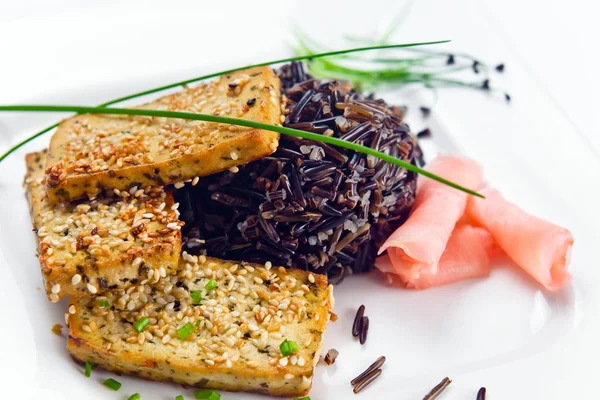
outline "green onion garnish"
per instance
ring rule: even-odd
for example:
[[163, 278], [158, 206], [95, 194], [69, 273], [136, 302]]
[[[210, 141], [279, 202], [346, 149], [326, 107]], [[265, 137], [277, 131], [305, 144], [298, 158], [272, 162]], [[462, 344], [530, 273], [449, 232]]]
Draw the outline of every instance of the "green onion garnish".
[[98, 301], [98, 305], [102, 307], [110, 307], [110, 303], [105, 299], [101, 299], [99, 300]]
[[142, 332], [145, 329], [149, 322], [148, 318], [144, 316], [143, 316], [139, 318], [139, 320], [133, 325], [134, 329], [138, 332]]
[[184, 326], [177, 330], [178, 337], [182, 340], [186, 339], [194, 332], [195, 328], [193, 324], [189, 322], [184, 325]]
[[84, 373], [86, 377], [90, 377], [91, 375], [92, 366], [90, 362], [88, 361], [86, 361], [85, 366], [85, 371]]
[[[404, 44], [382, 45], [353, 48], [343, 50], [318, 53], [306, 55], [297, 55], [293, 57], [285, 58], [231, 69], [209, 74], [151, 89], [141, 92], [111, 100], [100, 105], [101, 106], [109, 106], [127, 100], [177, 87], [203, 80], [254, 67], [263, 66], [301, 60], [311, 59], [365, 51], [411, 47], [446, 43], [450, 40], [426, 42]], [[59, 123], [50, 126], [28, 138], [16, 144], [0, 157], [0, 163], [9, 155], [27, 143], [57, 127]]]
[[483, 198], [480, 194], [473, 190], [464, 187], [420, 168], [410, 163], [392, 156], [362, 145], [337, 138], [280, 126], [262, 123], [243, 119], [185, 112], [179, 112], [160, 110], [117, 108], [73, 106], [39, 105], [15, 105], [13, 106], [0, 106], [0, 111], [16, 111], [69, 112], [99, 114], [132, 115], [137, 115], [205, 121], [242, 126], [270, 131], [325, 143], [370, 155], [408, 170], [417, 173], [454, 188], [475, 196]]
[[184, 399], [183, 395], [180, 395], [176, 396], [175, 400], [184, 400]]
[[121, 383], [111, 378], [108, 379], [103, 382], [103, 383], [105, 386], [115, 391], [117, 391], [120, 389], [121, 385]]
[[296, 342], [285, 339], [280, 345], [280, 349], [283, 356], [286, 357], [293, 354], [297, 353], [299, 351], [299, 347], [297, 343]]
[[190, 297], [191, 297], [194, 304], [199, 304], [202, 300], [203, 299], [201, 290], [193, 290], [191, 291], [190, 292]]
[[311, 400], [310, 396], [307, 396], [299, 398], [295, 398], [292, 400]]
[[134, 393], [136, 394], [132, 394], [128, 399], [129, 400], [139, 400], [141, 399], [141, 395], [138, 393]]
[[219, 393], [213, 390], [199, 390], [194, 392], [195, 398], [198, 400], [219, 400], [221, 396]]
[[205, 288], [207, 292], [209, 292], [217, 287], [217, 283], [216, 280], [211, 279], [206, 285]]

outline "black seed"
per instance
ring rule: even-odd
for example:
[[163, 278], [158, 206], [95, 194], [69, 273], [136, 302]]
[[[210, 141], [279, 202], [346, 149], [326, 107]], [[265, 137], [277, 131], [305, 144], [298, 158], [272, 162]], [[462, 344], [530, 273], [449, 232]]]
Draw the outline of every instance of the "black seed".
[[429, 137], [431, 136], [431, 132], [429, 128], [426, 128], [418, 133], [417, 132], [417, 137], [420, 138], [424, 138]]
[[501, 72], [503, 72], [505, 68], [505, 66], [502, 62], [501, 64], [499, 64], [495, 67], [496, 71]]
[[249, 106], [253, 106], [255, 104], [256, 100], [256, 98], [250, 98], [247, 102], [246, 104]]
[[454, 55], [450, 54], [447, 59], [446, 63], [447, 65], [451, 65], [455, 64], [455, 60]]
[[482, 88], [485, 90], [489, 90], [490, 88], [489, 83], [489, 79], [485, 79], [482, 83]]
[[505, 93], [504, 96], [507, 103], [511, 101], [511, 96], [507, 93]]
[[472, 65], [472, 69], [474, 73], [478, 74], [480, 72], [479, 67], [480, 63], [479, 62], [475, 60]]
[[428, 117], [430, 115], [431, 111], [431, 109], [427, 107], [421, 106], [420, 109], [421, 112], [424, 117]]

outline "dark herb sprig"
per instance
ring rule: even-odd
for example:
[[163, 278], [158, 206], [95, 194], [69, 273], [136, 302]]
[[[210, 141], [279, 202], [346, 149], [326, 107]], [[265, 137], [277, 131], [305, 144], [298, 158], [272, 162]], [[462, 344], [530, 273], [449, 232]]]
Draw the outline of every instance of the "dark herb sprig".
[[[101, 107], [113, 105], [128, 100], [163, 91], [181, 86], [216, 77], [237, 71], [254, 67], [265, 66], [295, 61], [311, 59], [315, 59], [346, 54], [370, 51], [410, 47], [440, 44], [450, 42], [450, 40], [441, 40], [443, 41], [424, 42], [400, 44], [386, 44], [372, 45], [346, 49], [301, 55], [254, 64], [244, 66], [208, 74], [158, 87], [129, 95], [117, 98], [99, 105]], [[56, 123], [29, 137], [13, 146], [6, 152], [0, 156], [0, 163], [9, 155], [24, 145], [55, 128], [60, 124]]]
[[478, 197], [484, 197], [478, 193], [418, 167], [410, 163], [371, 148], [337, 138], [290, 128], [243, 119], [194, 113], [157, 110], [122, 108], [47, 105], [13, 105], [11, 106], [0, 106], [0, 111], [56, 112], [74, 112], [80, 114], [86, 113], [93, 114], [107, 114], [149, 116], [203, 121], [242, 126], [276, 132], [283, 134], [325, 143], [370, 155], [408, 170], [422, 175], [459, 190]]

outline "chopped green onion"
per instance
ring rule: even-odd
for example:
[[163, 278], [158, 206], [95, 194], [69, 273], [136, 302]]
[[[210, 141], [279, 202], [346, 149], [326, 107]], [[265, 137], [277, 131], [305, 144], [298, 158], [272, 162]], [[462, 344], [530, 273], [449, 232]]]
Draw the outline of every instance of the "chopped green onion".
[[293, 354], [297, 353], [299, 351], [299, 347], [297, 343], [286, 339], [281, 343], [280, 348], [282, 355], [286, 357]]
[[115, 391], [117, 391], [120, 389], [121, 385], [121, 383], [111, 378], [108, 379], [103, 382], [103, 383], [105, 386]]
[[197, 400], [220, 400], [221, 395], [215, 391], [213, 390], [198, 390], [200, 391], [195, 391], [194, 395]]
[[145, 329], [149, 322], [148, 318], [144, 316], [143, 316], [133, 325], [134, 329], [138, 332], [142, 332]]
[[311, 400], [310, 396], [307, 396], [299, 398], [295, 398], [292, 400]]
[[86, 377], [90, 377], [91, 375], [92, 366], [90, 362], [88, 361], [86, 361], [85, 366], [85, 375]]
[[105, 299], [102, 299], [98, 300], [98, 302], [99, 306], [104, 307], [110, 307], [110, 303]]
[[217, 282], [215, 280], [211, 279], [206, 285], [205, 288], [207, 292], [209, 292], [217, 287]]
[[184, 400], [184, 399], [183, 395], [180, 395], [176, 396], [175, 400]]
[[195, 329], [194, 325], [189, 322], [182, 327], [178, 330], [177, 329], [177, 333], [180, 339], [183, 340], [187, 339], [194, 331]]
[[450, 181], [396, 157], [356, 143], [337, 138], [300, 130], [238, 118], [215, 116], [211, 114], [201, 114], [160, 110], [139, 109], [74, 106], [46, 105], [13, 105], [11, 106], [0, 106], [0, 111], [26, 111], [47, 112], [52, 111], [115, 115], [139, 115], [213, 122], [247, 127], [276, 132], [283, 134], [333, 145], [372, 156], [410, 171], [417, 173], [454, 188], [477, 197], [484, 198], [481, 194]]
[[136, 393], [132, 395], [127, 399], [130, 400], [139, 400], [141, 399], [141, 395], [138, 393]]
[[201, 290], [193, 290], [191, 291], [190, 292], [190, 297], [191, 297], [194, 304], [199, 304], [202, 300], [203, 299]]

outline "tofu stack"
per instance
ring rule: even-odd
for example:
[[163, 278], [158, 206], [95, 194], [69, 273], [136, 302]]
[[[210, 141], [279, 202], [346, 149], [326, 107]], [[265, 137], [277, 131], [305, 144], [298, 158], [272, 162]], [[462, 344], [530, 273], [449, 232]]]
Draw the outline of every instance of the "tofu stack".
[[[79, 362], [89, 362], [107, 370], [162, 381], [171, 381], [201, 388], [257, 392], [278, 396], [303, 396], [309, 392], [324, 333], [333, 305], [332, 289], [325, 276], [276, 267], [181, 254], [181, 228], [184, 223], [179, 220], [178, 203], [174, 203], [171, 184], [180, 187], [189, 181], [267, 156], [277, 149], [279, 136], [271, 132], [219, 124], [148, 117], [81, 115], [63, 121], [51, 139], [49, 150], [26, 155], [25, 186], [38, 246], [38, 253], [47, 296], [51, 303], [70, 296], [70, 303], [66, 318], [69, 330], [67, 349]], [[141, 108], [206, 113], [278, 124], [281, 116], [280, 81], [269, 67], [259, 67], [230, 74], [213, 81], [159, 99]], [[280, 345], [286, 340], [298, 344], [297, 352], [283, 354]]]

